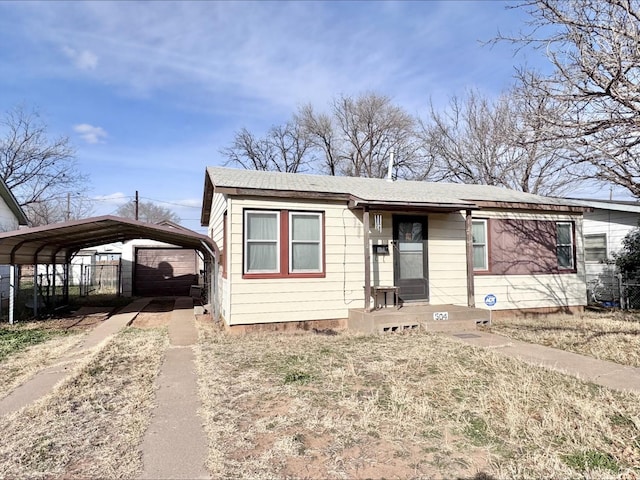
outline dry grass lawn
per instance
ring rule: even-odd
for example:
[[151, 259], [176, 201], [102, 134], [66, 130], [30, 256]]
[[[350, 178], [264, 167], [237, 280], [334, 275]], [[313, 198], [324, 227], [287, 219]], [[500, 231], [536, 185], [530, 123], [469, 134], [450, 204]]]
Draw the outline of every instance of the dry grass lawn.
[[520, 319], [508, 319], [493, 321], [492, 332], [520, 340], [566, 350], [625, 365], [640, 367], [640, 314], [634, 313], [610, 311], [612, 312], [587, 312], [579, 316], [571, 316], [567, 315]]
[[167, 343], [166, 329], [142, 329], [129, 328], [120, 333], [90, 357], [64, 382], [50, 394], [26, 408], [0, 419], [3, 440], [0, 444], [0, 478], [133, 478], [143, 470], [139, 446], [149, 419], [153, 400], [154, 384]]
[[64, 318], [42, 321], [21, 322], [13, 325], [5, 324], [0, 325], [0, 398], [4, 397], [39, 371], [49, 366], [82, 341], [82, 334], [108, 318], [111, 308], [96, 307], [83, 307], [74, 315]]
[[77, 333], [61, 336], [55, 336], [41, 343], [20, 350], [9, 355], [0, 362], [0, 399], [5, 397], [14, 389], [25, 382], [39, 371], [54, 363], [57, 360], [74, 347], [78, 345], [83, 335]]
[[617, 392], [459, 343], [442, 336], [419, 332], [406, 334], [370, 335], [265, 334], [231, 337], [216, 331], [212, 325], [201, 324], [197, 361], [205, 422], [210, 442], [208, 465], [213, 478], [436, 478], [619, 478], [637, 479], [640, 474], [640, 396]]

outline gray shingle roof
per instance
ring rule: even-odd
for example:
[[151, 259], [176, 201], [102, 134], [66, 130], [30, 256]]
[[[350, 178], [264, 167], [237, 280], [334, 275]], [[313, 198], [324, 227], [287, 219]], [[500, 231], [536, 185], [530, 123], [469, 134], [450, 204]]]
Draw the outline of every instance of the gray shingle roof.
[[591, 199], [570, 199], [573, 203], [592, 208], [597, 209], [635, 213], [640, 213], [640, 203], [636, 201], [619, 201], [613, 200]]
[[214, 186], [218, 187], [295, 192], [323, 193], [354, 196], [363, 201], [376, 202], [392, 202], [454, 204], [467, 204], [479, 201], [519, 203], [560, 206], [577, 206], [577, 203], [570, 200], [536, 195], [493, 186], [399, 180], [392, 182], [385, 179], [285, 173], [279, 172], [247, 170], [219, 167], [208, 167], [207, 172]]

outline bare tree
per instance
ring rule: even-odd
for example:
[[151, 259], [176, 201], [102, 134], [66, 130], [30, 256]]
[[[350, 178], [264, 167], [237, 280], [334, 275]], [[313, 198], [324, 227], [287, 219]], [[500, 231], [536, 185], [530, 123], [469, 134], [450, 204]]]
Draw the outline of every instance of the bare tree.
[[393, 104], [390, 98], [376, 93], [366, 93], [355, 98], [343, 95], [332, 101], [332, 113], [336, 132], [340, 139], [338, 152], [339, 158], [340, 173], [347, 175], [380, 178], [387, 176], [389, 157], [394, 150], [394, 167], [396, 171], [418, 164], [417, 159], [413, 154], [418, 152], [415, 146], [415, 133], [416, 119], [399, 106]]
[[48, 199], [45, 201], [33, 203], [28, 206], [28, 218], [31, 226], [37, 226], [85, 218], [90, 216], [93, 212], [93, 204], [86, 196], [69, 194], [66, 196], [62, 196]]
[[[151, 202], [140, 201], [138, 207], [138, 220], [148, 223], [159, 223], [163, 221], [170, 221], [174, 223], [178, 223], [182, 220], [176, 213], [169, 209]], [[131, 201], [118, 208], [116, 215], [127, 218], [135, 219], [135, 202]]]
[[308, 161], [308, 154], [309, 144], [306, 134], [297, 122], [293, 121], [281, 126], [275, 126], [270, 129], [264, 138], [258, 138], [245, 128], [236, 133], [232, 145], [220, 151], [227, 159], [227, 164], [237, 164], [246, 169], [261, 170], [271, 170], [294, 173], [303, 170]]
[[474, 90], [469, 90], [465, 97], [452, 97], [447, 107], [437, 112], [432, 104], [428, 119], [421, 122], [424, 146], [435, 165], [435, 171], [432, 177], [446, 179], [455, 182], [494, 185], [542, 195], [560, 194], [574, 184], [569, 174], [576, 171], [572, 163], [564, 156], [561, 144], [546, 131], [546, 126], [540, 123], [541, 113], [551, 116], [555, 114], [546, 101], [528, 97], [525, 91], [515, 89], [504, 93], [494, 101]]
[[[53, 211], [56, 198], [63, 196], [68, 192], [85, 192], [87, 177], [79, 173], [74, 156], [74, 151], [67, 137], [51, 138], [47, 133], [47, 128], [36, 111], [28, 112], [22, 107], [15, 107], [0, 118], [0, 175], [25, 211], [31, 222], [40, 223], [45, 218], [39, 213], [44, 209]], [[48, 202], [52, 204], [45, 207]]]
[[341, 142], [334, 127], [334, 123], [331, 116], [325, 113], [316, 113], [310, 103], [301, 107], [294, 117], [294, 121], [298, 124], [307, 135], [311, 147], [321, 152], [320, 170], [332, 176], [339, 174], [340, 164], [340, 158], [339, 147]]
[[249, 169], [297, 172], [309, 169], [331, 175], [346, 175], [384, 178], [387, 174], [389, 159], [392, 149], [395, 153], [394, 172], [399, 177], [421, 179], [428, 177], [429, 169], [422, 147], [416, 135], [417, 120], [399, 106], [393, 104], [390, 98], [376, 93], [366, 93], [355, 97], [342, 95], [333, 99], [326, 112], [318, 111], [310, 105], [304, 105], [294, 114], [293, 119], [282, 127], [273, 127], [264, 138], [258, 138], [245, 129], [237, 133], [231, 146], [221, 151], [229, 163], [237, 164]]
[[553, 68], [553, 74], [543, 75], [521, 69], [517, 77], [533, 96], [546, 99], [555, 104], [559, 115], [551, 116], [541, 115], [540, 120], [553, 128], [557, 138], [564, 142], [568, 153], [575, 162], [589, 165], [594, 178], [622, 186], [636, 196], [640, 196], [640, 2], [633, 0], [527, 0], [517, 6], [530, 13], [529, 31], [512, 36], [499, 35], [495, 41], [509, 41], [521, 46], [533, 46], [544, 50]]

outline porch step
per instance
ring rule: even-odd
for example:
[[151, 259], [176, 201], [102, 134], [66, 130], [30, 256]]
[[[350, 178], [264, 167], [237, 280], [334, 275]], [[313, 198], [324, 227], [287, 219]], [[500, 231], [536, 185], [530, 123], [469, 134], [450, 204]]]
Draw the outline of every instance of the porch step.
[[364, 311], [364, 309], [353, 309], [349, 311], [349, 319], [348, 323], [349, 329], [366, 333], [378, 332], [382, 333], [408, 331], [424, 328], [428, 331], [439, 332], [449, 332], [474, 330], [479, 326], [485, 326], [489, 324], [490, 312], [486, 310], [452, 305], [406, 305], [399, 309], [391, 308], [385, 308], [369, 312]]
[[403, 332], [410, 331], [416, 331], [420, 329], [421, 325], [418, 323], [392, 323], [390, 324], [383, 324], [377, 326], [377, 331], [381, 333]]
[[424, 323], [424, 327], [427, 331], [436, 332], [451, 332], [475, 330], [480, 326], [488, 325], [489, 321], [487, 320], [482, 320], [471, 319], [467, 320], [445, 321], [428, 321]]

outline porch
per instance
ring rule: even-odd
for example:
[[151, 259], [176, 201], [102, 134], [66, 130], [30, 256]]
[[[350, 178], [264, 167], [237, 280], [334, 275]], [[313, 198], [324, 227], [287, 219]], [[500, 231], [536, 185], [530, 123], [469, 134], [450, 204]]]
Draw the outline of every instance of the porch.
[[454, 305], [404, 304], [401, 308], [397, 309], [391, 306], [370, 311], [360, 308], [349, 310], [348, 327], [351, 330], [366, 333], [404, 331], [402, 330], [424, 329], [435, 332], [447, 332], [475, 330], [479, 326], [490, 325], [490, 310]]

